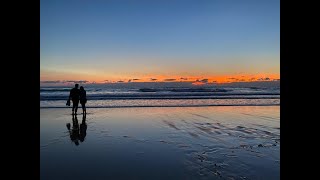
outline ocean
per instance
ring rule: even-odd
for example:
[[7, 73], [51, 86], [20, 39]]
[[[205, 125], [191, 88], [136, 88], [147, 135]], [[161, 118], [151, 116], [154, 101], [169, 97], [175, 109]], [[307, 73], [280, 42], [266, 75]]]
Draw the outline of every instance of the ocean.
[[[138, 107], [186, 107], [209, 106], [276, 106], [280, 105], [280, 82], [244, 83], [218, 84], [209, 84], [197, 86], [189, 82], [166, 82], [162, 83], [158, 82], [150, 83], [142, 83], [135, 82], [131, 83], [119, 83], [97, 84], [79, 84], [84, 87], [87, 93], [87, 97], [88, 101], [86, 107], [91, 108]], [[68, 98], [69, 92], [73, 87], [73, 85], [63, 86], [40, 86], [40, 108], [69, 108], [65, 105]]]

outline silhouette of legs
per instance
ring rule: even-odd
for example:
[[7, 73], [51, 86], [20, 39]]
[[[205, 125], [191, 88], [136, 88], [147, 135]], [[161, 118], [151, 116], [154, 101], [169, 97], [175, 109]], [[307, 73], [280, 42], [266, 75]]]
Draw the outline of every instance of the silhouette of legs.
[[73, 115], [74, 113], [74, 111], [76, 115], [77, 112], [79, 101], [78, 99], [73, 99], [72, 102], [73, 102], [72, 113]]
[[82, 108], [83, 112], [83, 114], [86, 114], [86, 110], [85, 103], [81, 103]]

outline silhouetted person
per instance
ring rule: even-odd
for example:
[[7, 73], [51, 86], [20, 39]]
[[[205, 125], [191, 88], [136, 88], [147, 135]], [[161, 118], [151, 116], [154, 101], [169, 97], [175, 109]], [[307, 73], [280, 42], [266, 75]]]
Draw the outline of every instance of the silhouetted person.
[[87, 101], [86, 95], [86, 91], [84, 89], [82, 85], [80, 88], [80, 103], [82, 107], [83, 113], [84, 115], [86, 113], [86, 109], [85, 105]]
[[78, 141], [80, 136], [79, 131], [79, 127], [78, 120], [76, 115], [72, 115], [72, 119], [73, 123], [72, 121], [73, 125], [72, 123], [72, 128], [70, 131], [70, 123], [67, 124], [67, 127], [69, 131], [71, 141], [72, 141], [76, 144], [74, 145], [79, 145], [79, 141]]
[[80, 125], [80, 138], [79, 136], [80, 142], [83, 142], [86, 136], [87, 125], [85, 121], [86, 121], [86, 116], [84, 113], [83, 116], [82, 123]]
[[77, 84], [74, 85], [76, 86], [72, 89], [71, 90], [69, 96], [69, 101], [71, 98], [73, 106], [72, 109], [72, 114], [74, 114], [74, 111], [76, 115], [78, 107], [80, 96], [80, 90], [78, 89], [79, 85]]

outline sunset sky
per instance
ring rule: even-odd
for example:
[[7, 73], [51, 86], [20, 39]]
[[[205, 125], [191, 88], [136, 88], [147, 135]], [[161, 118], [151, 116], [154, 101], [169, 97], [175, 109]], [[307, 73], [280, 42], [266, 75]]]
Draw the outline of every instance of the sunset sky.
[[40, 0], [40, 63], [40, 81], [49, 83], [69, 81], [102, 82], [155, 82], [163, 81], [222, 82], [275, 80], [280, 79], [280, 0], [143, 0]]

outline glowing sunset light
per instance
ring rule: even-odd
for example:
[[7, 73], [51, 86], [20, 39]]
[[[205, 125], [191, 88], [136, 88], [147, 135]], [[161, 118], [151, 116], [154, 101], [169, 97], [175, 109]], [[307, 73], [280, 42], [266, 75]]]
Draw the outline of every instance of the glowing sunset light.
[[280, 23], [279, 4], [275, 1], [234, 1], [230, 3], [223, 1], [204, 1], [200, 3], [196, 1], [188, 1], [184, 2], [172, 1], [169, 5], [161, 1], [138, 1], [134, 3], [121, 3], [121, 1], [57, 1], [41, 1], [40, 36], [40, 82], [45, 84], [64, 83], [73, 83], [70, 81], [86, 81], [82, 83], [122, 83], [145, 82], [189, 82], [197, 84], [239, 82], [274, 81], [280, 78]]
[[100, 78], [81, 80], [58, 80], [54, 79], [50, 80], [46, 80], [44, 79], [40, 81], [43, 83], [71, 83], [75, 82], [82, 83], [93, 83], [91, 82], [100, 83], [122, 83], [145, 82], [190, 82], [195, 85], [203, 85], [209, 83], [222, 83], [241, 82], [245, 82], [268, 81], [276, 81], [280, 79], [280, 75], [278, 74], [263, 74], [247, 75], [240, 75], [217, 76], [198, 77], [200, 76], [190, 76], [182, 79], [177, 77], [155, 76], [157, 75], [151, 76], [155, 78], [146, 77], [134, 78], [127, 77], [129, 78], [109, 78], [109, 80], [105, 80], [105, 78]]

